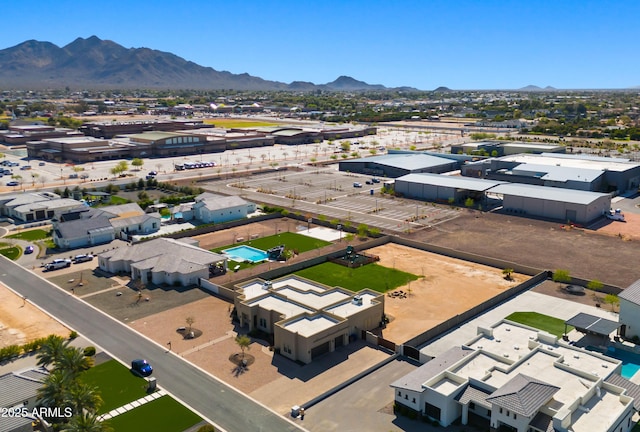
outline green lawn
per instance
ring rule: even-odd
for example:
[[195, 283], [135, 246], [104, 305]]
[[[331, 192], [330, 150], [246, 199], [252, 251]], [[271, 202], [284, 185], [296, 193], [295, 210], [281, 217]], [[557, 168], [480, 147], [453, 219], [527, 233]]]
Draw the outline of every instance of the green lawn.
[[[287, 249], [291, 249], [296, 250], [300, 253], [330, 245], [332, 243], [295, 233], [289, 232], [284, 232], [279, 234], [270, 236], [237, 243], [213, 249], [211, 251], [218, 253], [223, 250], [242, 245], [250, 246], [265, 251], [273, 247], [285, 244]], [[254, 263], [236, 262], [229, 259], [228, 266], [232, 270], [237, 264], [242, 269], [255, 265]]]
[[152, 431], [175, 432], [181, 432], [193, 426], [203, 420], [198, 416], [167, 395], [153, 401], [149, 402], [134, 409], [117, 416], [107, 421], [108, 425], [112, 427], [115, 432], [129, 432]]
[[22, 251], [20, 247], [14, 246], [13, 247], [5, 248], [0, 250], [0, 254], [12, 260], [14, 260], [20, 257]]
[[50, 232], [40, 229], [36, 229], [32, 230], [26, 231], [7, 236], [5, 237], [15, 239], [20, 239], [28, 241], [35, 241], [44, 239], [50, 236]]
[[401, 286], [406, 285], [411, 281], [419, 279], [419, 276], [399, 270], [381, 266], [374, 263], [357, 268], [352, 269], [335, 263], [327, 262], [296, 272], [295, 274], [324, 284], [330, 286], [339, 286], [350, 290], [356, 292], [362, 289], [367, 288], [383, 293]]
[[131, 373], [131, 371], [115, 360], [110, 360], [85, 371], [82, 376], [82, 380], [95, 386], [98, 388], [104, 403], [100, 409], [99, 414], [106, 413], [114, 409], [147, 395], [146, 391], [147, 383], [143, 378], [138, 377]]
[[[522, 324], [545, 331], [561, 338], [565, 331], [565, 327], [564, 320], [556, 318], [535, 312], [515, 312], [505, 318], [508, 320]], [[567, 326], [567, 333], [574, 329], [572, 326]]]

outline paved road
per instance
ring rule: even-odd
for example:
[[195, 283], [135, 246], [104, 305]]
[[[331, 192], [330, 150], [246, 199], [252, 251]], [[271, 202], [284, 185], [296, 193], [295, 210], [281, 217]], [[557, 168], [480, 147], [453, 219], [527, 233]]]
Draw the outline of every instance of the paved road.
[[143, 337], [124, 325], [56, 287], [52, 284], [5, 258], [0, 257], [0, 281], [76, 330], [103, 348], [113, 356], [125, 362], [135, 358], [146, 358], [153, 364], [159, 385], [220, 428], [231, 432], [236, 431], [297, 431], [301, 429], [283, 417], [271, 411], [178, 357], [166, 351], [155, 343]]

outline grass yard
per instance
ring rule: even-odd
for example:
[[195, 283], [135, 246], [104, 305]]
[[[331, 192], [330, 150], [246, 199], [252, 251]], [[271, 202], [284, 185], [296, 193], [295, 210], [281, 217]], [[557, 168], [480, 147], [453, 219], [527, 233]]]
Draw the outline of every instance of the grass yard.
[[[507, 320], [513, 321], [522, 324], [545, 331], [561, 338], [565, 331], [565, 327], [564, 320], [556, 318], [535, 312], [515, 312], [506, 317]], [[574, 329], [572, 326], [567, 326], [567, 333]]]
[[418, 280], [420, 276], [372, 263], [361, 267], [352, 269], [341, 265], [329, 262], [328, 262], [296, 272], [295, 274], [324, 284], [330, 286], [339, 286], [350, 290], [356, 292], [362, 289], [367, 288], [383, 293], [408, 284], [411, 281]]
[[114, 409], [147, 395], [146, 391], [147, 383], [143, 378], [138, 377], [131, 373], [131, 371], [115, 360], [110, 360], [99, 365], [95, 366], [83, 373], [82, 380], [97, 387], [103, 400], [103, 406], [99, 409], [99, 414], [106, 413]]
[[169, 396], [164, 396], [117, 416], [107, 421], [108, 425], [112, 427], [115, 432], [132, 432], [149, 431], [180, 432], [184, 431], [202, 421], [200, 417], [183, 406]]
[[22, 252], [21, 248], [17, 246], [13, 246], [8, 248], [0, 249], [0, 254], [8, 258], [9, 259], [14, 260], [20, 257]]
[[15, 239], [20, 239], [28, 241], [33, 241], [42, 240], [46, 238], [50, 237], [50, 231], [46, 231], [41, 229], [35, 229], [33, 230], [25, 231], [7, 236], [5, 237]]
[[206, 124], [213, 124], [217, 127], [227, 128], [228, 129], [233, 128], [266, 127], [277, 126], [280, 124], [275, 123], [260, 121], [256, 121], [237, 119], [233, 119], [205, 119], [204, 122]]

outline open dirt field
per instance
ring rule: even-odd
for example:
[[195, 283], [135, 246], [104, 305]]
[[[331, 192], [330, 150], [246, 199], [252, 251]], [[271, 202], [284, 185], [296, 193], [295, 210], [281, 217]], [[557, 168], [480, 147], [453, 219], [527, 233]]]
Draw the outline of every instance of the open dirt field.
[[625, 222], [609, 220], [605, 220], [590, 228], [594, 230], [598, 233], [616, 237], [623, 240], [632, 241], [636, 241], [640, 240], [640, 215], [631, 213], [625, 213]]
[[11, 291], [3, 285], [0, 284], [0, 347], [8, 346], [13, 344], [20, 345], [38, 338], [47, 336], [51, 334], [56, 334], [65, 337], [69, 335], [70, 330], [40, 310]]
[[400, 344], [446, 320], [496, 295], [506, 289], [524, 281], [529, 277], [513, 273], [513, 281], [505, 280], [501, 269], [471, 263], [390, 243], [366, 251], [380, 257], [380, 265], [391, 267], [424, 277], [398, 289], [407, 294], [405, 298], [385, 296], [385, 312], [392, 320], [382, 332], [384, 338]]
[[412, 233], [410, 238], [454, 249], [479, 254], [534, 267], [543, 270], [568, 269], [572, 275], [589, 280], [595, 279], [624, 288], [640, 278], [640, 267], [636, 266], [639, 247], [637, 241], [628, 241], [615, 236], [601, 235], [593, 231], [582, 229], [563, 229], [560, 223], [542, 221], [508, 215], [475, 212], [462, 212], [458, 218], [441, 224], [433, 229]]

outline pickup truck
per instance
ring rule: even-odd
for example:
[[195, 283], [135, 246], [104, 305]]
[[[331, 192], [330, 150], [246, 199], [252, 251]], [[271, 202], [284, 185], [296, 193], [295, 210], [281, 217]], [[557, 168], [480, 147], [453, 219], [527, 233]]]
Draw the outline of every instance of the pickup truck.
[[52, 262], [45, 265], [45, 270], [48, 271], [58, 270], [58, 269], [70, 267], [71, 265], [71, 260], [67, 259], [56, 259], [52, 261]]

